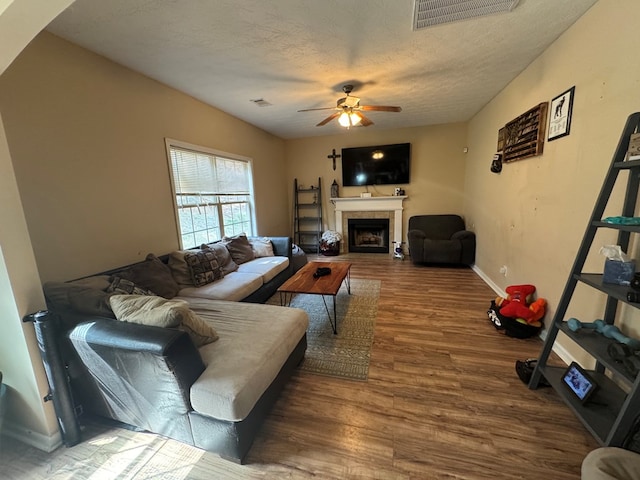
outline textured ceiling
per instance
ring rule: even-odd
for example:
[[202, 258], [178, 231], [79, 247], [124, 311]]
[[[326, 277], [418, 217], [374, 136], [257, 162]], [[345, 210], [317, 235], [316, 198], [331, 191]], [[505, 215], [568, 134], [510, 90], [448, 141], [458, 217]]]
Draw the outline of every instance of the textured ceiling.
[[[413, 0], [78, 0], [49, 25], [48, 31], [188, 94], [284, 139], [344, 132], [335, 120], [322, 127], [314, 126], [332, 111], [296, 112], [301, 109], [336, 106], [344, 84], [351, 83], [362, 104], [402, 106], [402, 113], [366, 112], [375, 125], [356, 128], [385, 129], [467, 121], [487, 103], [597, 1], [593, 0], [520, 0], [514, 11], [413, 31]], [[260, 98], [272, 105], [261, 107], [251, 101]]]

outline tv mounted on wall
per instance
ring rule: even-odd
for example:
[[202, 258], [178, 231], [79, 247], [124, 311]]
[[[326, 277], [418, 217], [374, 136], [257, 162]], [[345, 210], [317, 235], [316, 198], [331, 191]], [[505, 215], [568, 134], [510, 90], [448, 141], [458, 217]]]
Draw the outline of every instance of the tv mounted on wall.
[[360, 147], [342, 149], [342, 179], [343, 186], [406, 184], [410, 182], [410, 143]]

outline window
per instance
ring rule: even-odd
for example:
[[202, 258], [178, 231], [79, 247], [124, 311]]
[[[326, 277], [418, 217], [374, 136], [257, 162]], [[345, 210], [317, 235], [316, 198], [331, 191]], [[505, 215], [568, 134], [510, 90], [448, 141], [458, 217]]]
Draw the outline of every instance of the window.
[[233, 155], [215, 151], [200, 147], [167, 140], [167, 146], [181, 248], [191, 248], [220, 239], [224, 236], [230, 236], [244, 232], [252, 236], [254, 223], [251, 160]]

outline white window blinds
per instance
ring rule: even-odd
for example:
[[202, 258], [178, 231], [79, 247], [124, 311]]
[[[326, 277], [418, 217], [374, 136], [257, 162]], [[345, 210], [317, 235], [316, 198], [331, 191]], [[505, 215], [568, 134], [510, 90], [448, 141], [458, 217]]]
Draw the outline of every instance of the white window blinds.
[[175, 190], [176, 194], [189, 195], [207, 194], [220, 195], [250, 195], [251, 191], [250, 185], [249, 162], [221, 157], [215, 155], [197, 152], [172, 146], [170, 150]]

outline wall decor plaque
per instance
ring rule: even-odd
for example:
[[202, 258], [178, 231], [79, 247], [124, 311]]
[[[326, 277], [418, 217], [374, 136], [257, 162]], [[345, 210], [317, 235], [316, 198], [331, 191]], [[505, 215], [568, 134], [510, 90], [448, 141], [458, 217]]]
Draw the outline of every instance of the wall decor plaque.
[[543, 152], [548, 103], [543, 102], [524, 113], [505, 125], [504, 139], [503, 162], [510, 162], [527, 158], [533, 156], [539, 155]]

